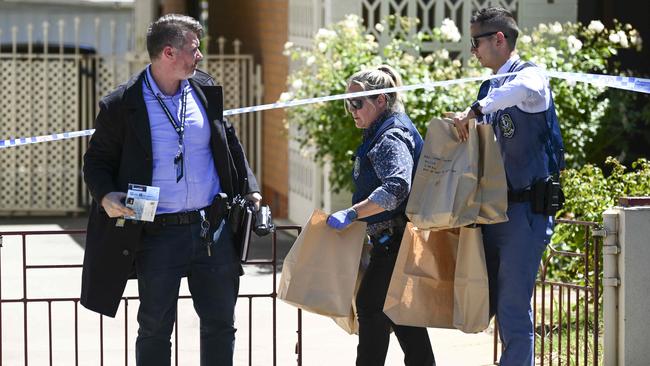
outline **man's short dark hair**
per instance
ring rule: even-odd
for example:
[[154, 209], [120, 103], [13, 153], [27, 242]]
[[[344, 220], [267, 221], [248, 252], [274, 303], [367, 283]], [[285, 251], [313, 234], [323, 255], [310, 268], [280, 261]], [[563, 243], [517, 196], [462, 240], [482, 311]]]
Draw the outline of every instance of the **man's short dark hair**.
[[150, 59], [155, 59], [159, 57], [163, 49], [167, 46], [171, 46], [178, 49], [182, 48], [185, 43], [185, 36], [187, 32], [194, 32], [199, 39], [203, 36], [203, 28], [200, 23], [193, 18], [185, 15], [175, 14], [168, 14], [161, 17], [150, 25], [148, 29], [146, 39], [147, 45], [147, 49]]
[[478, 24], [483, 32], [494, 32], [501, 31], [506, 37], [507, 42], [511, 49], [515, 49], [517, 38], [519, 33], [519, 29], [513, 15], [508, 11], [502, 8], [494, 7], [490, 7], [479, 10], [471, 17], [470, 22], [472, 24]]

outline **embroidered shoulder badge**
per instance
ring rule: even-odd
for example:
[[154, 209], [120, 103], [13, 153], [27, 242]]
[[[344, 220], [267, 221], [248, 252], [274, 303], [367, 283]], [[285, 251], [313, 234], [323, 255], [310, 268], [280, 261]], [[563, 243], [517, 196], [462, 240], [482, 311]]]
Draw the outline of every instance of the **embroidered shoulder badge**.
[[515, 130], [515, 126], [509, 114], [508, 115], [507, 113], [502, 115], [499, 122], [501, 131], [503, 136], [506, 138], [511, 138], [514, 136]]

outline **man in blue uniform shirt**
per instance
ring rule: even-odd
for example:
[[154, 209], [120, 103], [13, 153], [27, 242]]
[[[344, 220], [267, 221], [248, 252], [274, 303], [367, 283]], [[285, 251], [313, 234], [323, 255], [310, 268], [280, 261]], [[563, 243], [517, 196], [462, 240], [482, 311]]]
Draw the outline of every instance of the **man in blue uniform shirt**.
[[474, 118], [493, 126], [500, 147], [508, 184], [508, 222], [482, 226], [490, 286], [490, 312], [497, 315], [501, 339], [505, 347], [499, 363], [503, 366], [515, 366], [534, 365], [534, 326], [530, 303], [541, 258], [553, 232], [553, 214], [560, 200], [559, 185], [554, 178], [564, 166], [564, 150], [549, 84], [542, 70], [530, 63], [522, 61], [517, 54], [515, 47], [519, 30], [511, 13], [499, 8], [489, 8], [478, 11], [470, 20], [471, 42], [472, 52], [482, 66], [490, 68], [495, 74], [518, 72], [516, 76], [507, 76], [486, 82], [481, 86], [477, 100], [465, 111], [454, 114], [454, 121], [462, 142], [468, 139], [468, 120]]

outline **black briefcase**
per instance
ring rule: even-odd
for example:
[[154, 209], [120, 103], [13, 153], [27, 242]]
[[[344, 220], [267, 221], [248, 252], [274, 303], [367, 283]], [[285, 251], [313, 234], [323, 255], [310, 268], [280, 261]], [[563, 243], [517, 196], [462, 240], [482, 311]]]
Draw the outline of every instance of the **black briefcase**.
[[235, 247], [242, 262], [246, 261], [248, 257], [250, 239], [254, 221], [255, 211], [255, 207], [253, 203], [240, 196], [236, 196], [231, 204], [229, 215], [229, 222]]

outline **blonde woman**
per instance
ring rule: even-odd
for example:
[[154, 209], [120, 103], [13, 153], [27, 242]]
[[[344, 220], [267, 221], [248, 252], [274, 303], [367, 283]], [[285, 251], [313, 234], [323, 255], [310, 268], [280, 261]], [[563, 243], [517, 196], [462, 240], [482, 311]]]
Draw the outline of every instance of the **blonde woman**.
[[[368, 222], [367, 231], [372, 243], [371, 259], [357, 294], [357, 303], [359, 326], [359, 343], [357, 349], [356, 366], [375, 366], [384, 364], [388, 347], [390, 331], [392, 327], [405, 355], [404, 359], [407, 366], [427, 366], [436, 365], [426, 328], [395, 325], [383, 312], [383, 306], [401, 240], [407, 221], [404, 213], [416, 164], [422, 148], [423, 140], [410, 119], [404, 112], [404, 107], [397, 92], [345, 100], [346, 107], [352, 116], [357, 128], [363, 129], [363, 140], [357, 149], [354, 159], [353, 179], [355, 187], [351, 207], [334, 213], [328, 217], [328, 225], [337, 229], [343, 229], [356, 220]], [[388, 88], [401, 85], [401, 78], [393, 68], [385, 65], [376, 68], [360, 71], [351, 76], [348, 82], [348, 93]]]

